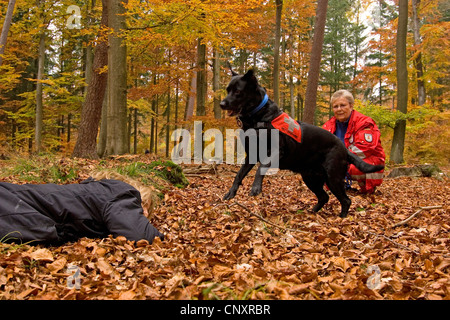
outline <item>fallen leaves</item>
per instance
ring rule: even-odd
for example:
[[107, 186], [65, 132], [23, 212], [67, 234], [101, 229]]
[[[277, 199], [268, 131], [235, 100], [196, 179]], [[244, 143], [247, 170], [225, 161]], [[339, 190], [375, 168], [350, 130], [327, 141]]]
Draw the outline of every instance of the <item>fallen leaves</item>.
[[53, 274], [57, 273], [61, 270], [65, 268], [67, 263], [67, 259], [64, 257], [62, 257], [47, 265], [47, 269]]
[[44, 248], [40, 248], [36, 250], [31, 252], [31, 253], [24, 255], [24, 258], [28, 257], [28, 258], [36, 261], [47, 262], [51, 262], [55, 259], [53, 259], [53, 255], [49, 249]]
[[[166, 192], [161, 203], [155, 210], [151, 223], [167, 235], [163, 243], [157, 238], [151, 246], [145, 241], [131, 242], [122, 237], [99, 239], [84, 239], [57, 247], [0, 244], [0, 299], [287, 299], [450, 299], [450, 189], [448, 180], [440, 181], [430, 178], [410, 178], [386, 179], [374, 195], [349, 194], [353, 202], [349, 215], [345, 220], [338, 217], [340, 205], [332, 195], [329, 203], [317, 214], [309, 212], [316, 200], [297, 175], [283, 172], [265, 179], [262, 196], [250, 197], [251, 179], [246, 179], [236, 198], [226, 204], [220, 200], [231, 184], [234, 176], [229, 167], [219, 167], [215, 169], [218, 175], [208, 173], [190, 177], [190, 185], [183, 189], [174, 188]], [[443, 206], [438, 209], [424, 210], [406, 223], [393, 227], [397, 223], [405, 220], [420, 208], [430, 206]], [[76, 275], [70, 270], [79, 270], [80, 288], [68, 285], [68, 278]], [[231, 205], [235, 200], [241, 205]]]

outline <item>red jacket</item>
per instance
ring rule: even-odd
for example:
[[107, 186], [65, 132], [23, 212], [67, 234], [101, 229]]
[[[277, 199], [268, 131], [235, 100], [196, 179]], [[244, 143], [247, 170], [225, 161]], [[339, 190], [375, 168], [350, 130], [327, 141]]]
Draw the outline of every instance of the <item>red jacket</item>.
[[[380, 132], [376, 124], [370, 117], [366, 116], [355, 110], [353, 110], [349, 120], [348, 127], [344, 139], [345, 145], [349, 150], [357, 155], [366, 162], [374, 165], [385, 164], [385, 154], [380, 141]], [[365, 174], [358, 170], [354, 165], [350, 165], [348, 172], [352, 177], [352, 179], [357, 180], [363, 192], [373, 192], [375, 187], [381, 184], [383, 179], [383, 170], [375, 173]], [[334, 134], [336, 131], [336, 119], [334, 116], [322, 126], [323, 128]]]

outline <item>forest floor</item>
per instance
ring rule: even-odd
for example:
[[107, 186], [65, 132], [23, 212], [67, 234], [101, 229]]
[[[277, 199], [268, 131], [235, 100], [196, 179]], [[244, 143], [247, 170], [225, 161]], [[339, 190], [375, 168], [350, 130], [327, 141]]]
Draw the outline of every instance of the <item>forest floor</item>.
[[[99, 239], [83, 238], [76, 242], [56, 247], [37, 245], [0, 243], [0, 299], [165, 299], [360, 299], [450, 299], [450, 179], [407, 177], [386, 179], [373, 195], [362, 195], [355, 191], [348, 192], [353, 204], [346, 219], [339, 218], [340, 205], [333, 195], [328, 204], [318, 213], [310, 212], [317, 199], [303, 183], [300, 176], [286, 171], [265, 178], [262, 195], [249, 197], [252, 179], [246, 177], [235, 199], [224, 201], [220, 200], [231, 185], [238, 166], [219, 165], [207, 172], [193, 166], [184, 168], [190, 183], [186, 188], [168, 187], [150, 216], [151, 223], [166, 235], [164, 242], [157, 239], [150, 245], [145, 241], [131, 242], [122, 237]], [[87, 177], [88, 168], [92, 171], [95, 161], [83, 163], [77, 172], [80, 179]], [[0, 181], [23, 183], [14, 175], [3, 176]], [[415, 214], [408, 222], [395, 226]]]

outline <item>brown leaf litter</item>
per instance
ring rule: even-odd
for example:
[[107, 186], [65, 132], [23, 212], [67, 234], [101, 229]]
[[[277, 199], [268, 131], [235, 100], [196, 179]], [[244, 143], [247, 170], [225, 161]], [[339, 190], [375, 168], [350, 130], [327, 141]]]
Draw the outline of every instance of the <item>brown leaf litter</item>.
[[[150, 245], [145, 241], [131, 242], [122, 237], [99, 239], [84, 239], [57, 247], [49, 247], [0, 243], [0, 299], [349, 299], [450, 299], [450, 186], [447, 178], [442, 181], [431, 178], [404, 178], [386, 179], [373, 195], [362, 195], [352, 191], [348, 193], [353, 201], [349, 216], [344, 219], [339, 218], [340, 203], [331, 195], [330, 202], [318, 213], [309, 212], [317, 199], [303, 184], [300, 176], [285, 172], [266, 177], [263, 187], [263, 194], [257, 197], [249, 197], [251, 179], [247, 178], [235, 199], [223, 203], [221, 199], [231, 185], [236, 167], [220, 166], [213, 172], [197, 174], [189, 177], [190, 185], [185, 189], [171, 188], [151, 216], [151, 223], [167, 235], [163, 243], [157, 239]], [[423, 210], [405, 223], [394, 226], [412, 216], [421, 207], [440, 206], [436, 209]], [[78, 277], [78, 287], [71, 281]]]

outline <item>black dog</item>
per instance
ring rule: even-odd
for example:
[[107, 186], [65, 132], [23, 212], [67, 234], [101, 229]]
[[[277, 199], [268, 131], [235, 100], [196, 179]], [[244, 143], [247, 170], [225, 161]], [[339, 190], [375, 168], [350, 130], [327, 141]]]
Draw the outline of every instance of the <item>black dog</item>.
[[[344, 181], [349, 162], [365, 173], [377, 172], [385, 167], [380, 165], [376, 166], [368, 164], [346, 149], [345, 145], [334, 135], [319, 127], [302, 122], [298, 123], [281, 110], [275, 103], [268, 98], [264, 88], [259, 85], [253, 71], [249, 70], [245, 75], [241, 76], [232, 71], [232, 78], [227, 88], [227, 95], [220, 104], [221, 108], [228, 111], [228, 116], [237, 116], [238, 122], [242, 122], [242, 129], [246, 132], [250, 129], [254, 129], [260, 142], [260, 129], [275, 129], [276, 122], [284, 124], [284, 128], [279, 129], [279, 150], [270, 149], [270, 139], [267, 139], [267, 147], [271, 158], [278, 155], [279, 163], [279, 169], [285, 169], [300, 173], [306, 185], [318, 197], [318, 202], [313, 208], [314, 213], [318, 211], [328, 202], [329, 197], [323, 188], [325, 183], [341, 204], [341, 218], [347, 216], [351, 201], [346, 194]], [[250, 195], [255, 196], [261, 193], [264, 170], [271, 166], [265, 158], [260, 156], [258, 151], [257, 161], [250, 161], [251, 157], [249, 144], [245, 142], [246, 158], [235, 178], [233, 184], [228, 193], [224, 196], [224, 200], [232, 199], [235, 195], [244, 178], [258, 161], [260, 164], [256, 173]]]

